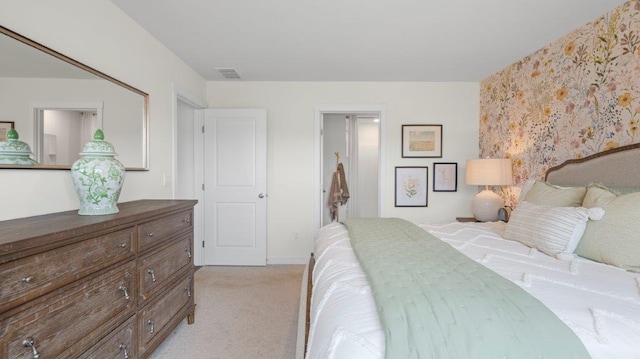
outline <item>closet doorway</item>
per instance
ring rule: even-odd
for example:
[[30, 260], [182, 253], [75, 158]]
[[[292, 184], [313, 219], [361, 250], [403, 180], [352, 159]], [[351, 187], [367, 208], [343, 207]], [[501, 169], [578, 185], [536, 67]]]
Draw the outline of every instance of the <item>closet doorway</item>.
[[[321, 225], [325, 225], [333, 221], [361, 217], [379, 217], [379, 186], [380, 148], [380, 122], [381, 112], [375, 112], [348, 112], [322, 113], [321, 124], [321, 160], [322, 164], [321, 173], [322, 192], [321, 203]], [[337, 195], [342, 192], [342, 196]]]
[[204, 204], [202, 187], [203, 179], [203, 142], [202, 127], [204, 123], [204, 110], [207, 106], [206, 102], [175, 85], [174, 86], [174, 147], [173, 177], [163, 174], [162, 179], [164, 186], [169, 187], [173, 184], [173, 199], [197, 199], [198, 203], [194, 208], [193, 216], [194, 238], [194, 251], [193, 256], [195, 265], [200, 266], [205, 265], [204, 249], [203, 245], [204, 239]]

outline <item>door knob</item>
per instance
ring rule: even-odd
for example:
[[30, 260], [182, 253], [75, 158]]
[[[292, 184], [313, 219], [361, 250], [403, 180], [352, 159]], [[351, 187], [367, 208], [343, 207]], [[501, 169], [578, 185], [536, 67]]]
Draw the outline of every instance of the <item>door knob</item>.
[[262, 193], [261, 192], [258, 196], [260, 199], [264, 198], [266, 195]]

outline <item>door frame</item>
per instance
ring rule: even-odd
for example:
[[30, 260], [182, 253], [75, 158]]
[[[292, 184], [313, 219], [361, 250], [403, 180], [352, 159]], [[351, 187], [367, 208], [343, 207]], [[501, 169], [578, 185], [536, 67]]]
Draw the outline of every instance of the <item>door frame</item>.
[[178, 102], [179, 100], [189, 105], [195, 109], [194, 120], [193, 146], [194, 150], [194, 177], [193, 190], [194, 196], [198, 203], [194, 208], [193, 218], [194, 236], [193, 240], [194, 246], [194, 251], [193, 256], [195, 265], [202, 265], [204, 262], [204, 251], [201, 244], [204, 239], [204, 213], [203, 209], [204, 197], [202, 189], [202, 185], [204, 181], [203, 168], [204, 164], [203, 153], [203, 144], [202, 127], [204, 124], [204, 109], [209, 106], [206, 102], [179, 85], [172, 83], [173, 100], [172, 141], [172, 158], [174, 159], [172, 164], [171, 189], [171, 195], [175, 200], [177, 192], [177, 181], [178, 157]]
[[383, 175], [383, 171], [386, 161], [384, 148], [386, 142], [384, 134], [385, 132], [385, 124], [386, 110], [384, 105], [316, 105], [314, 110], [315, 114], [314, 125], [314, 153], [313, 176], [313, 216], [312, 220], [314, 237], [321, 226], [322, 220], [322, 166], [322, 134], [321, 134], [323, 115], [328, 114], [361, 113], [379, 113], [379, 131], [378, 150], [379, 154], [378, 163], [378, 214], [381, 218], [385, 215], [383, 206], [385, 183]]

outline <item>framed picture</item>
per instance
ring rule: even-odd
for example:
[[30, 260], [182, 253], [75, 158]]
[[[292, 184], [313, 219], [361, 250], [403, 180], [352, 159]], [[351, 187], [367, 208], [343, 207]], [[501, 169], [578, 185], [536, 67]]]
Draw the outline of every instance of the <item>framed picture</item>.
[[0, 121], [0, 141], [6, 141], [7, 139], [7, 133], [8, 133], [10, 129], [14, 128], [14, 122], [10, 121]]
[[457, 163], [433, 163], [433, 192], [457, 192]]
[[402, 157], [405, 158], [409, 157], [428, 158], [442, 158], [442, 125], [402, 125]]
[[395, 207], [427, 207], [428, 185], [428, 167], [395, 167]]

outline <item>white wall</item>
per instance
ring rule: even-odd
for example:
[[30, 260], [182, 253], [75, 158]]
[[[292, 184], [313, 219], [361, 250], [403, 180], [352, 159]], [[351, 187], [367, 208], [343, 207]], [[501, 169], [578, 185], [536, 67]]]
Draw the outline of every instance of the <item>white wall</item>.
[[378, 149], [379, 137], [378, 124], [369, 119], [358, 119], [358, 156], [357, 193], [354, 194], [358, 199], [358, 205], [357, 212], [359, 217], [376, 217], [378, 208], [377, 194], [378, 183], [376, 175], [371, 176], [378, 173]]
[[[163, 175], [173, 179], [174, 132], [174, 85], [208, 101], [211, 107], [260, 107], [268, 109], [269, 123], [268, 138], [269, 184], [268, 231], [268, 256], [272, 262], [281, 259], [306, 259], [311, 249], [313, 218], [314, 107], [318, 105], [384, 105], [386, 110], [386, 132], [381, 134], [388, 145], [383, 150], [387, 161], [383, 173], [388, 188], [383, 199], [383, 211], [388, 216], [396, 216], [414, 220], [453, 220], [455, 216], [469, 215], [471, 198], [476, 192], [476, 187], [464, 186], [464, 160], [478, 156], [478, 83], [336, 83], [206, 82], [108, 0], [30, 0], [2, 0], [0, 4], [0, 24], [150, 94], [150, 170], [145, 172], [127, 172], [120, 200], [124, 201], [146, 198], [171, 198], [173, 189], [162, 184]], [[34, 170], [4, 170], [0, 171], [0, 188], [4, 188], [0, 220], [79, 208], [68, 171]], [[437, 161], [459, 162], [459, 191], [455, 193], [429, 193], [429, 208], [394, 208], [393, 187], [394, 166], [430, 166]], [[444, 125], [443, 159], [401, 159], [401, 124], [431, 123]]]
[[[207, 82], [207, 101], [210, 107], [264, 108], [268, 110], [268, 251], [269, 262], [290, 258], [306, 259], [311, 250], [312, 238], [314, 168], [314, 125], [315, 105], [385, 105], [385, 133], [381, 133], [387, 143], [382, 150], [387, 161], [383, 170], [384, 182], [387, 186], [383, 200], [383, 213], [387, 216], [401, 217], [414, 221], [452, 221], [457, 216], [469, 216], [471, 200], [478, 188], [464, 185], [465, 160], [478, 157], [479, 88], [477, 83], [404, 83], [264, 82]], [[432, 162], [459, 162], [458, 192], [429, 192], [429, 206], [425, 208], [394, 208], [394, 166], [430, 166], [430, 188], [432, 188]], [[443, 124], [443, 159], [401, 158], [401, 124]], [[297, 241], [293, 233], [298, 233]]]
[[55, 163], [49, 164], [72, 164], [79, 158], [79, 154], [83, 148], [83, 144], [80, 143], [82, 122], [82, 113], [77, 111], [44, 110], [43, 131], [45, 135], [49, 134], [55, 136], [56, 140], [56, 154], [54, 158], [49, 157], [45, 150], [42, 160], [55, 160]]
[[[149, 94], [150, 138], [150, 171], [127, 172], [120, 200], [125, 201], [146, 198], [172, 198], [172, 189], [162, 184], [163, 174], [171, 178], [173, 174], [173, 85], [175, 84], [201, 98], [205, 98], [206, 82], [190, 68], [108, 0], [29, 0], [2, 0], [0, 4], [0, 24], [14, 31], [139, 89]], [[0, 210], [0, 220], [79, 208], [79, 203], [72, 185], [69, 171], [53, 170], [11, 170], [1, 169], [0, 174], [0, 188], [3, 188]], [[107, 140], [118, 135], [109, 131]]]

